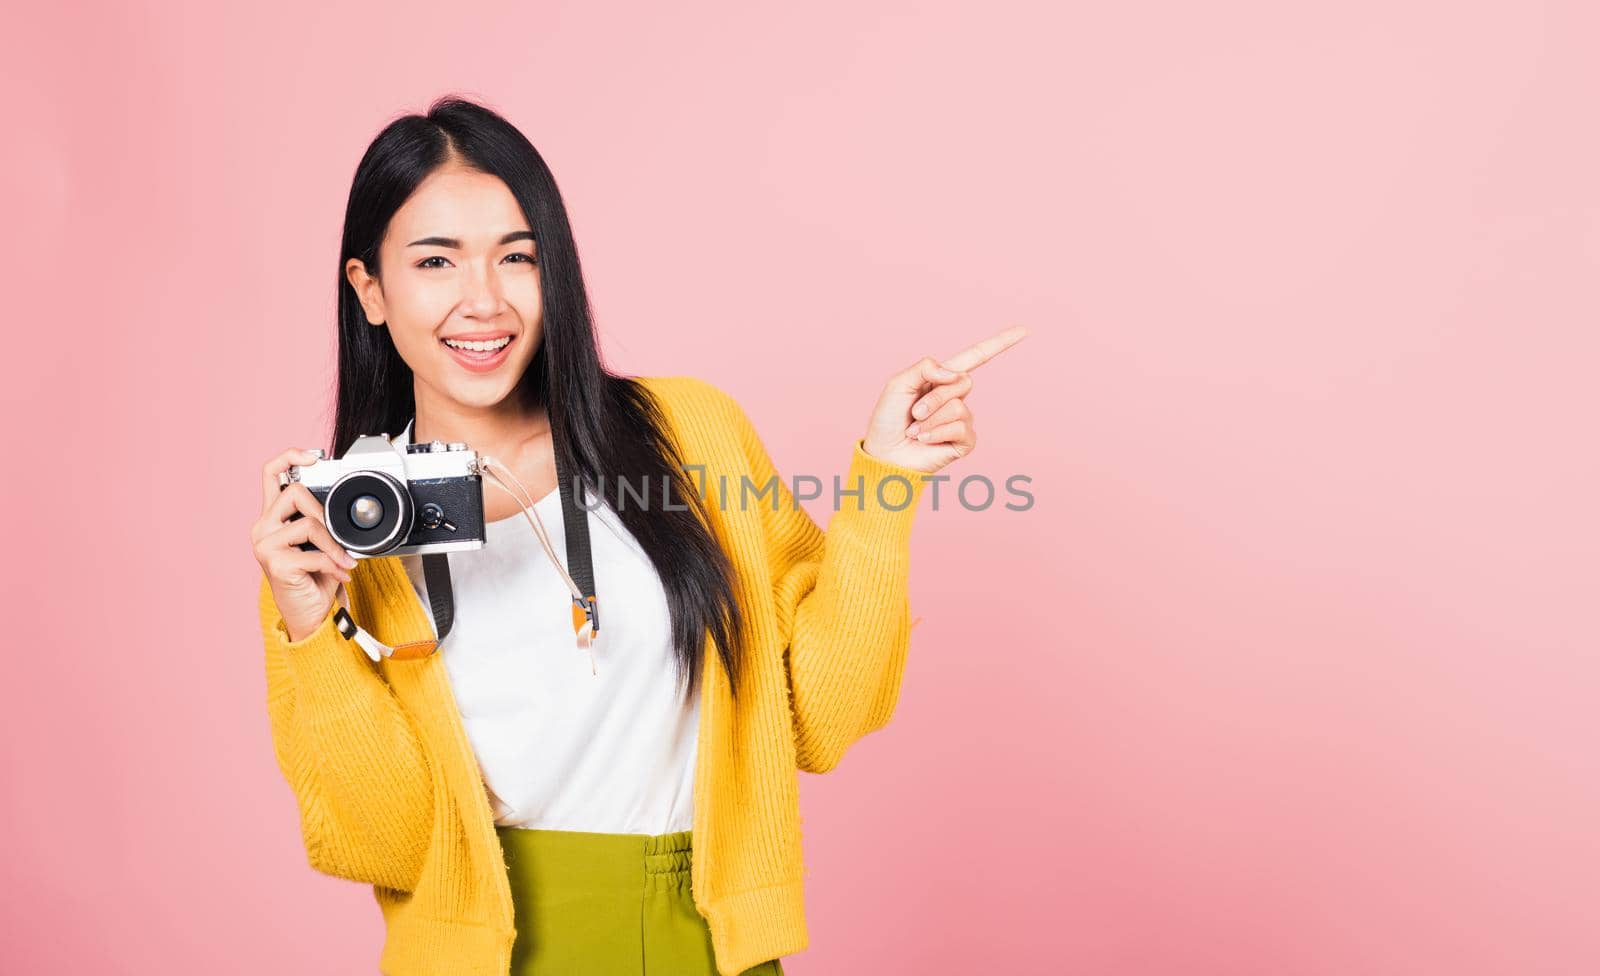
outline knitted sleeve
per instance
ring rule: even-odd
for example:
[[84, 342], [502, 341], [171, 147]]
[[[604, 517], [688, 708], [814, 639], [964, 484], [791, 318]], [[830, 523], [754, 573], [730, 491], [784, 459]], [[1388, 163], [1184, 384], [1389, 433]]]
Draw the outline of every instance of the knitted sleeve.
[[291, 642], [264, 573], [258, 602], [265, 647], [267, 699], [272, 739], [277, 761], [298, 802], [302, 835], [310, 865], [321, 873], [405, 891], [415, 890], [427, 852], [433, 812], [431, 776], [423, 747], [407, 713], [386, 682], [356, 644], [340, 635], [333, 618], [337, 601], [314, 633]]
[[[839, 504], [825, 533], [796, 501], [741, 407], [732, 403], [733, 418], [744, 445], [753, 482], [752, 496], [774, 483], [776, 506], [769, 493], [754, 504], [762, 515], [779, 629], [786, 646], [786, 664], [794, 719], [797, 765], [806, 772], [821, 773], [834, 769], [853, 742], [888, 723], [895, 708], [906, 663], [911, 631], [908, 585], [910, 532], [924, 485], [922, 472], [868, 455], [860, 438], [854, 443], [850, 465], [838, 489]], [[832, 509], [836, 475], [822, 479], [820, 499]]]

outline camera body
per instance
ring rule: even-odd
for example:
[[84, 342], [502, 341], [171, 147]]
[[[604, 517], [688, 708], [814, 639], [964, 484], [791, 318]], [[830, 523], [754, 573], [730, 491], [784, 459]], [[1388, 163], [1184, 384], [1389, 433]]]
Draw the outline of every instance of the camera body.
[[[427, 442], [396, 446], [386, 434], [359, 436], [341, 459], [324, 459], [321, 449], [313, 451], [320, 459], [312, 465], [295, 465], [279, 476], [280, 491], [295, 481], [305, 485], [323, 506], [325, 523], [335, 541], [356, 558], [364, 558], [477, 550], [486, 544], [480, 457], [464, 443]], [[314, 550], [318, 547], [310, 541], [298, 545], [303, 550]], [[296, 511], [290, 519], [303, 517]]]

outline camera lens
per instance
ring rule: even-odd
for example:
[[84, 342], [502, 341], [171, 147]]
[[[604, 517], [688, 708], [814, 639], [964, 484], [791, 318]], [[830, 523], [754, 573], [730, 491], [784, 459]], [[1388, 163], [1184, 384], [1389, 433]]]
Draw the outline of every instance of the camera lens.
[[381, 500], [371, 495], [362, 495], [351, 502], [349, 516], [352, 523], [362, 529], [371, 529], [380, 523], [384, 512], [384, 508]]
[[408, 488], [394, 477], [380, 470], [360, 469], [347, 473], [333, 483], [323, 504], [330, 533], [340, 545], [354, 552], [366, 555], [380, 555], [400, 546], [410, 535], [414, 518], [414, 506]]

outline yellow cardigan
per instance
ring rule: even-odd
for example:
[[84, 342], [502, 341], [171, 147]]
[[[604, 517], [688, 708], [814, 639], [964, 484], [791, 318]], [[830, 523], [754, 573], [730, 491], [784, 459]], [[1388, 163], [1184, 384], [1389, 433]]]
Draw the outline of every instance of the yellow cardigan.
[[[745, 413], [728, 393], [694, 376], [638, 377], [659, 398], [686, 465], [705, 464], [702, 486], [716, 534], [736, 569], [735, 593], [748, 618], [749, 649], [736, 711], [721, 662], [707, 637], [694, 785], [692, 894], [711, 931], [718, 970], [727, 976], [807, 947], [797, 770], [831, 771], [853, 741], [888, 724], [897, 702], [911, 637], [908, 591], [909, 539], [924, 475], [867, 454], [858, 440], [826, 535], [798, 505], [780, 476], [777, 511], [770, 494], [739, 509], [741, 475], [763, 488], [777, 471]], [[489, 801], [434, 641], [429, 617], [398, 557], [361, 559], [347, 587], [351, 613], [375, 638], [415, 654], [372, 662], [334, 627], [333, 610], [305, 639], [290, 642], [264, 573], [259, 596], [271, 732], [277, 763], [295, 795], [308, 863], [319, 872], [371, 884], [387, 926], [379, 969], [390, 976], [506, 976], [515, 934], [513, 902]], [[822, 499], [831, 509], [836, 472], [822, 474]]]

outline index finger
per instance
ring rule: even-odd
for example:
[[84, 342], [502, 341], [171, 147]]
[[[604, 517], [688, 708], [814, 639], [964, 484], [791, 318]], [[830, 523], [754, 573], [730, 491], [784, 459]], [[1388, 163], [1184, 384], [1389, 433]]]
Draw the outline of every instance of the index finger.
[[316, 458], [308, 451], [297, 449], [288, 449], [266, 463], [263, 469], [263, 513], [269, 508], [280, 493], [278, 475], [286, 471], [293, 464], [305, 465], [315, 462]]
[[970, 371], [1021, 340], [1028, 334], [1025, 326], [1014, 326], [981, 341], [941, 361], [941, 365], [948, 369], [960, 372]]

